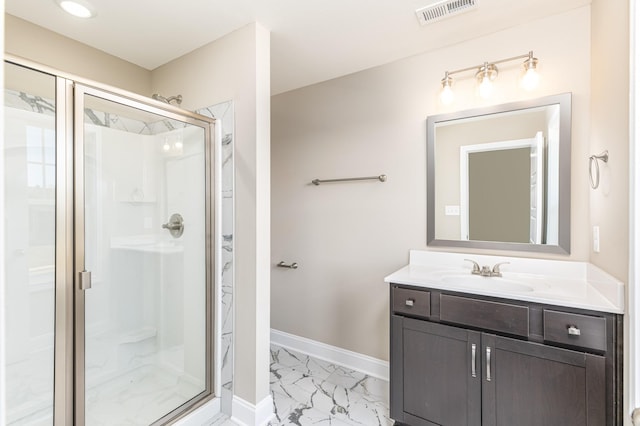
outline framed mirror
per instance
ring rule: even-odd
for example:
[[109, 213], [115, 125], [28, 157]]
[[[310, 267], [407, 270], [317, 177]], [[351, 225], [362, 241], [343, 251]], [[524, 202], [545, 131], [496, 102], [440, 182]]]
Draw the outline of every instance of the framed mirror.
[[427, 118], [427, 245], [432, 246], [462, 247], [537, 252], [570, 253], [571, 93], [530, 100], [432, 116]]

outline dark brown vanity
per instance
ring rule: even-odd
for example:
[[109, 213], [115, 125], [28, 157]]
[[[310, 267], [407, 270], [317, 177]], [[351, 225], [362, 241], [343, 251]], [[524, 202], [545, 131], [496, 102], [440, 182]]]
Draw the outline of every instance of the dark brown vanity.
[[422, 426], [505, 425], [532, 426], [610, 426], [622, 424], [622, 315], [511, 299], [485, 296], [427, 287], [391, 283], [391, 352], [390, 357], [391, 417], [399, 425]]
[[[625, 303], [624, 284], [588, 262], [523, 257], [522, 252], [570, 254], [571, 146], [571, 94], [567, 93], [531, 100], [430, 116], [427, 120], [427, 244], [431, 250], [411, 250], [409, 264], [385, 278], [391, 287], [390, 368], [390, 414], [399, 426], [612, 426], [622, 424], [622, 321]], [[520, 251], [516, 257], [440, 251], [433, 247]], [[511, 187], [519, 187], [509, 195], [499, 186], [506, 182]], [[514, 154], [513, 161], [502, 156], [507, 152]], [[515, 151], [524, 156], [516, 164]]]

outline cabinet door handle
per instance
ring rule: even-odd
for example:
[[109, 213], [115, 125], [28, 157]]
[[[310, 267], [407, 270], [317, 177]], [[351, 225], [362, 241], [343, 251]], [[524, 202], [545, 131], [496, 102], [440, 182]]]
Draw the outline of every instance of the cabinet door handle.
[[476, 344], [472, 344], [471, 347], [471, 373], [472, 377], [476, 378]]
[[491, 381], [491, 349], [488, 345], [486, 348], [486, 370], [487, 374], [486, 377], [487, 381]]
[[581, 331], [580, 330], [577, 326], [573, 325], [569, 325], [567, 329], [569, 335], [574, 336], [579, 336], [581, 335]]
[[413, 307], [414, 305], [414, 301], [415, 303], [414, 299], [406, 299], [405, 304], [405, 305], [409, 307]]

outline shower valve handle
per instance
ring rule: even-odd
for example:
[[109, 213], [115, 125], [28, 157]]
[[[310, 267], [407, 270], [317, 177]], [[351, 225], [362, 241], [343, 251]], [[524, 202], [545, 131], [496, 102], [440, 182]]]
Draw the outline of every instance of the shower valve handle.
[[184, 225], [177, 223], [166, 223], [162, 225], [163, 230], [164, 229], [173, 230], [178, 230], [184, 227], [182, 226]]
[[184, 230], [184, 222], [182, 217], [179, 213], [175, 213], [171, 215], [171, 216], [168, 222], [164, 224], [162, 224], [162, 228], [168, 230], [174, 238], [179, 238], [183, 234]]

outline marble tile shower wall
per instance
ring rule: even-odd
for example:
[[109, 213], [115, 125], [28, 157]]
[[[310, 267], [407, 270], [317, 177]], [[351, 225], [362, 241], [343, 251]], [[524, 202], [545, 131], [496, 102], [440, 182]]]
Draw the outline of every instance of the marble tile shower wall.
[[221, 171], [221, 244], [221, 267], [217, 272], [221, 287], [221, 355], [222, 359], [221, 372], [222, 393], [221, 398], [221, 412], [231, 416], [231, 411], [233, 392], [233, 262], [233, 232], [234, 228], [233, 213], [234, 168], [233, 151], [234, 112], [232, 100], [197, 110], [196, 112], [205, 116], [216, 118], [221, 125], [221, 142], [220, 157], [215, 164]]

